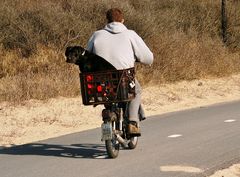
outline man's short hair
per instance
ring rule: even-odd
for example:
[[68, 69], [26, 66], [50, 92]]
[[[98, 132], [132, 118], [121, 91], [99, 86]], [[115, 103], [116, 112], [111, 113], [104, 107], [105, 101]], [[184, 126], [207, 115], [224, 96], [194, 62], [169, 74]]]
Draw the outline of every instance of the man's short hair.
[[117, 8], [111, 8], [113, 9], [109, 9], [106, 13], [106, 17], [108, 21], [108, 23], [115, 22], [122, 22], [123, 18], [123, 14], [121, 10]]

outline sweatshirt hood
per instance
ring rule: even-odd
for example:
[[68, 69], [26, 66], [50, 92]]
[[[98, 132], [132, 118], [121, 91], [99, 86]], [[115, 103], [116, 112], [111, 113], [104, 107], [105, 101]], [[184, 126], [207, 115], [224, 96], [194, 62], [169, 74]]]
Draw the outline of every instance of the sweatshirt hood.
[[127, 30], [126, 26], [123, 24], [119, 22], [111, 22], [113, 23], [108, 23], [105, 27], [104, 29], [112, 33], [120, 33], [126, 30]]

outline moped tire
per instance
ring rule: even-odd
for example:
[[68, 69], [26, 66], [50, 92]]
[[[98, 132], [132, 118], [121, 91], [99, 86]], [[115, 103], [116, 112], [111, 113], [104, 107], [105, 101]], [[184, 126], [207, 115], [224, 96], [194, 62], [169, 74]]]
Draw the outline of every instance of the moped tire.
[[116, 158], [118, 156], [119, 152], [120, 145], [118, 141], [117, 142], [116, 138], [111, 139], [113, 140], [106, 140], [105, 142], [107, 153], [110, 159], [111, 158]]
[[138, 141], [138, 137], [132, 137], [129, 139], [130, 141], [128, 144], [129, 149], [135, 149], [137, 145]]

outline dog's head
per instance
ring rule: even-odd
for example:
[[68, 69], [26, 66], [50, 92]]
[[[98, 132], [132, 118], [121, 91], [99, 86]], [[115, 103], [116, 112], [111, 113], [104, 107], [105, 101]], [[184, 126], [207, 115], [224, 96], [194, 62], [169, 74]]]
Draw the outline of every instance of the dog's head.
[[72, 63], [76, 64], [80, 62], [82, 56], [83, 58], [85, 51], [85, 49], [79, 46], [70, 46], [66, 48], [65, 54], [66, 58], [66, 62], [71, 63]]

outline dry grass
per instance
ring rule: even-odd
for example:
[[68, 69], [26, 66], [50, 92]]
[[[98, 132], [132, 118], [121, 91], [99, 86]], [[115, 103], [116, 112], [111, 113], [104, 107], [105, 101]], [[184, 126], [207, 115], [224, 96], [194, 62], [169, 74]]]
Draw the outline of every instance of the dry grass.
[[26, 59], [20, 59], [16, 53], [12, 53], [7, 52], [3, 54], [3, 60], [2, 65], [4, 69], [3, 72], [5, 76], [0, 81], [0, 101], [4, 101], [19, 102], [23, 100], [36, 99], [46, 99], [54, 97], [63, 96], [73, 97], [74, 96], [79, 95], [79, 86], [78, 69], [76, 66], [70, 65], [66, 63], [64, 58], [61, 54], [57, 53], [53, 50], [51, 50], [44, 48], [36, 50], [39, 52]]
[[52, 0], [48, 1], [28, 0], [0, 0], [1, 5], [0, 10], [0, 79], [0, 101], [8, 101], [17, 102], [30, 99], [46, 99], [59, 96], [75, 96], [79, 94], [79, 88], [78, 71], [77, 67], [65, 64], [63, 54], [66, 46], [75, 44], [85, 46], [92, 32], [104, 26], [105, 22], [104, 14], [108, 8], [117, 6], [123, 9], [125, 13], [125, 20], [128, 28], [136, 30], [144, 39], [154, 53], [155, 57], [155, 61], [152, 68], [138, 65], [138, 78], [143, 83], [152, 83], [173, 82], [181, 80], [189, 80], [210, 77], [220, 77], [235, 73], [240, 71], [239, 55], [240, 39], [240, 14], [239, 1], [229, 1], [227, 9], [229, 22], [228, 31], [228, 42], [227, 46], [223, 45], [221, 39], [220, 8], [220, 2], [213, 0], [208, 1], [203, 0], [124, 0], [120, 2], [111, 0], [104, 0], [99, 2], [84, 0]]
[[169, 82], [173, 82], [181, 80], [190, 80], [203, 78], [227, 76], [228, 75], [239, 72], [240, 67], [239, 53], [234, 53], [230, 52], [228, 48], [224, 47], [219, 39], [211, 40], [207, 37], [203, 37], [200, 39], [194, 38], [190, 38], [186, 34], [182, 33], [178, 33], [170, 36], [166, 35], [163, 35], [152, 39], [151, 44], [154, 54], [158, 57], [155, 61], [152, 67], [151, 67], [146, 70], [146, 67], [140, 67], [139, 76], [142, 82], [150, 82], [158, 83]]

